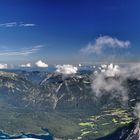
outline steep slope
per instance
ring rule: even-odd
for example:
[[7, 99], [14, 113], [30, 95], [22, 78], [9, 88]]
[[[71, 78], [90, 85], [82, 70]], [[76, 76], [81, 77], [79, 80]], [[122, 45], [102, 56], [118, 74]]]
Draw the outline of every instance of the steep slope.
[[[95, 109], [101, 109], [102, 107], [106, 107], [110, 108], [111, 107], [115, 107], [123, 105], [122, 100], [120, 100], [119, 96], [116, 94], [114, 90], [107, 92], [103, 90], [102, 91], [103, 94], [98, 98], [95, 93], [91, 87], [91, 77], [94, 78], [92, 74], [87, 72], [80, 72], [73, 76], [65, 77], [62, 75], [54, 74], [56, 73], [26, 72], [17, 73], [3, 72], [1, 70], [0, 75], [0, 95], [7, 100], [8, 100], [13, 104], [20, 106], [27, 107], [36, 107], [42, 109], [51, 110], [51, 109], [55, 110], [60, 109], [62, 110], [67, 109], [85, 109], [90, 111], [93, 105]], [[128, 99], [129, 97], [128, 105], [132, 107], [136, 105], [134, 104], [139, 101], [140, 81], [138, 80], [133, 79], [129, 79], [123, 83], [128, 92]], [[111, 79], [107, 79], [105, 80], [109, 80]], [[116, 95], [118, 96], [113, 96]]]
[[95, 139], [98, 140], [139, 140], [140, 138], [140, 132], [139, 121], [137, 120], [134, 121], [129, 124], [129, 125], [121, 127], [122, 128], [119, 128], [113, 133], [107, 136], [101, 138]]
[[39, 90], [35, 87], [34, 87], [32, 83], [24, 78], [23, 78], [20, 76], [14, 73], [6, 72], [2, 72], [1, 70], [0, 75], [0, 94], [1, 98], [5, 99], [5, 101], [9, 101], [8, 102], [17, 106], [26, 107], [30, 105], [33, 105], [35, 101], [37, 94], [38, 96]]
[[95, 106], [95, 101], [94, 103], [95, 97], [93, 93], [90, 85], [90, 80], [89, 76], [91, 76], [86, 74], [84, 75], [78, 75], [70, 77], [63, 77], [63, 75], [60, 75], [50, 74], [40, 83], [40, 87], [44, 90], [45, 93], [49, 93], [49, 97], [52, 99], [53, 103], [53, 109], [76, 109], [74, 108], [81, 109], [86, 109], [92, 106]]

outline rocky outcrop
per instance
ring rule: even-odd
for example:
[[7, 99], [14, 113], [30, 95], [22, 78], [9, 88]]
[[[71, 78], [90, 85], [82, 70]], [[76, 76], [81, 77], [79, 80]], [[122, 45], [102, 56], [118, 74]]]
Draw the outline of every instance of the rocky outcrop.
[[97, 140], [140, 140], [140, 130], [139, 121], [137, 120], [134, 121], [129, 124], [129, 125], [121, 127], [122, 128], [119, 128], [113, 133], [107, 136], [96, 139]]
[[134, 128], [135, 129], [132, 129], [130, 133], [126, 139], [127, 140], [140, 140], [140, 128], [139, 121], [138, 121]]

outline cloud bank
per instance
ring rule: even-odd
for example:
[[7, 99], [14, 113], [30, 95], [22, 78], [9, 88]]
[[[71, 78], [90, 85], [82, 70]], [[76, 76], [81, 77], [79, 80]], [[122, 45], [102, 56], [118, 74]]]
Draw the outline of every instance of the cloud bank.
[[48, 67], [48, 64], [47, 64], [41, 60], [40, 60], [35, 63], [37, 67], [41, 67], [44, 68]]
[[128, 48], [130, 45], [130, 41], [126, 41], [120, 40], [119, 39], [108, 36], [102, 36], [98, 38], [92, 43], [89, 43], [86, 47], [81, 49], [82, 52], [87, 53], [102, 54], [102, 52], [108, 48], [117, 49], [115, 48], [123, 49]]
[[68, 65], [57, 65], [56, 68], [56, 73], [61, 73], [59, 74], [67, 75], [76, 74], [78, 70], [78, 68], [72, 65], [66, 64]]
[[125, 87], [123, 85], [124, 78], [123, 80], [122, 77], [119, 77], [121, 72], [120, 67], [117, 65], [110, 64], [108, 65], [101, 65], [98, 69], [98, 71], [95, 71], [94, 74], [95, 75], [92, 82], [92, 86], [91, 84], [93, 90], [96, 94], [97, 97], [99, 97], [103, 95], [104, 93], [108, 93], [113, 95], [111, 96], [115, 96], [120, 98], [120, 96], [123, 101], [127, 101], [128, 100], [127, 91]]
[[136, 63], [138, 64], [133, 64], [122, 67], [121, 67], [118, 65], [108, 64], [110, 65], [103, 65], [99, 66], [97, 70], [95, 72], [94, 70], [94, 75], [92, 79], [92, 83], [91, 86], [93, 90], [93, 91], [96, 95], [96, 97], [100, 97], [104, 94], [109, 94], [114, 97], [116, 97], [122, 101], [124, 101], [121, 103], [127, 103], [128, 99], [128, 88], [124, 83], [129, 79], [131, 79], [140, 80], [140, 63]]
[[31, 67], [31, 63], [26, 63], [28, 64], [23, 64], [19, 66], [21, 67]]
[[110, 65], [106, 66], [108, 65], [104, 66], [106, 65], [101, 65], [102, 69], [101, 68], [101, 72], [103, 72], [106, 77], [113, 77], [121, 75], [120, 74], [120, 69], [119, 65], [108, 64]]

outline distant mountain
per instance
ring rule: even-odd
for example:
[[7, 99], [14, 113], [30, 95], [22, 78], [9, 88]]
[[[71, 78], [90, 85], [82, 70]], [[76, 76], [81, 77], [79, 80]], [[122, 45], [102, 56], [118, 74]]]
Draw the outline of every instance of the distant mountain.
[[[103, 106], [107, 105], [111, 106], [115, 106], [120, 104], [118, 99], [114, 97], [112, 98], [111, 94], [106, 92], [106, 93], [102, 95], [102, 97], [97, 100], [97, 96], [96, 98], [94, 91], [91, 88], [91, 76], [93, 79], [93, 76], [91, 72], [87, 71], [82, 71], [76, 74], [76, 75], [64, 77], [63, 75], [54, 73], [50, 73], [35, 71], [29, 72], [25, 71], [7, 72], [1, 71], [0, 74], [0, 95], [7, 100], [10, 100], [11, 103], [19, 106], [26, 107], [33, 107], [42, 108], [48, 110], [53, 109], [86, 109], [87, 111], [88, 107], [90, 111], [93, 106], [97, 109], [101, 108]], [[130, 101], [129, 104], [133, 106], [135, 104], [135, 100], [139, 100], [139, 98], [138, 94], [140, 90], [140, 82], [137, 80], [132, 80], [132, 79], [126, 81], [125, 86], [127, 86], [129, 94]], [[116, 91], [111, 91], [114, 92]]]

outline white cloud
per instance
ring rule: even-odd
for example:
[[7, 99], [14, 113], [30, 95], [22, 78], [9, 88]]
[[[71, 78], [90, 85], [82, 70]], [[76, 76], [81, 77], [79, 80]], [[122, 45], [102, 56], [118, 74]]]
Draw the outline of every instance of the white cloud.
[[106, 64], [102, 64], [101, 67], [103, 68], [107, 68], [107, 65]]
[[116, 98], [121, 100], [119, 101], [126, 101], [121, 103], [127, 103], [128, 99], [128, 89], [126, 85], [127, 84], [123, 84], [128, 80], [126, 79], [133, 79], [140, 80], [140, 63], [135, 63], [137, 64], [124, 65], [126, 66], [121, 67], [117, 65], [113, 65], [113, 64], [106, 65], [106, 67], [101, 69], [98, 69], [98, 71], [94, 71], [94, 75], [92, 79], [92, 84], [91, 84], [93, 91], [96, 95], [98, 97], [102, 96], [103, 94], [107, 93], [114, 97], [118, 97]]
[[108, 77], [114, 77], [119, 75], [120, 73], [120, 67], [117, 65], [116, 65], [111, 64], [107, 66], [106, 69], [102, 69], [102, 73], [104, 71], [105, 76]]
[[115, 38], [108, 36], [102, 36], [98, 38], [97, 38], [94, 43], [89, 43], [86, 47], [81, 49], [82, 52], [86, 53], [90, 53], [101, 54], [105, 49], [110, 48], [114, 49], [118, 48], [122, 49], [123, 48], [128, 48], [130, 45], [130, 41], [123, 41], [116, 38]]
[[37, 67], [42, 67], [43, 68], [48, 67], [48, 64], [47, 64], [41, 60], [40, 60], [35, 63]]
[[[113, 77], [119, 76], [120, 72], [120, 67], [118, 65], [108, 64], [110, 65], [106, 65], [105, 68], [101, 68], [102, 66], [102, 64], [100, 68], [99, 66], [100, 70], [99, 68], [98, 71], [94, 71], [95, 78], [94, 76], [92, 87], [97, 94], [101, 92], [103, 90], [110, 91], [114, 89], [115, 89], [119, 88], [117, 87], [120, 86], [120, 82], [121, 81], [117, 82], [118, 78], [117, 80]], [[112, 79], [107, 79], [110, 78]]]
[[[92, 84], [91, 84], [94, 94], [95, 92], [96, 97], [100, 97], [104, 94], [110, 94], [112, 98], [113, 97], [117, 98], [118, 101], [120, 101], [120, 103], [124, 105], [128, 105], [129, 95], [128, 97], [129, 92], [129, 88], [127, 84], [126, 84], [128, 79], [133, 80], [139, 80], [140, 82], [140, 63], [135, 63], [133, 64], [125, 65], [121, 67], [117, 65], [110, 64], [110, 65], [103, 66], [101, 70], [98, 69], [98, 71], [94, 71], [94, 75], [92, 80]], [[133, 112], [136, 117], [140, 120], [140, 102], [138, 102], [134, 108], [134, 112]], [[130, 101], [135, 100], [135, 98], [131, 99], [130, 100]], [[132, 86], [134, 85], [129, 85]]]
[[57, 65], [56, 68], [56, 72], [62, 74], [67, 75], [76, 74], [78, 70], [78, 68], [72, 65], [66, 64], [68, 65]]
[[21, 67], [31, 67], [31, 63], [26, 63], [28, 64], [23, 64], [19, 66]]
[[78, 64], [79, 67], [83, 66], [81, 65], [83, 64]]
[[120, 76], [121, 74], [121, 68], [117, 65], [110, 64], [108, 65], [101, 65], [100, 69], [97, 70], [99, 71], [95, 71], [94, 74], [95, 75], [92, 80], [93, 80], [91, 85], [93, 90], [95, 93], [97, 97], [99, 97], [106, 93], [108, 93], [112, 95], [113, 97], [117, 97], [119, 99], [123, 100], [125, 104], [128, 101], [127, 88], [122, 85], [124, 84], [122, 84], [126, 79], [124, 77]]
[[0, 64], [0, 69], [7, 69], [8, 67], [8, 65], [6, 64]]
[[26, 56], [37, 52], [43, 47], [45, 46], [41, 45], [38, 45], [36, 46], [35, 46], [31, 48], [21, 48], [23, 49], [13, 51], [9, 50], [10, 51], [7, 50], [2, 52], [1, 50], [0, 55], [1, 56], [19, 56], [17, 55], [22, 56]]
[[126, 78], [124, 79], [128, 78], [140, 80], [140, 63], [136, 63], [134, 64], [130, 64], [129, 66], [121, 68], [121, 70], [119, 71], [121, 71], [120, 75], [122, 75], [120, 76]]

